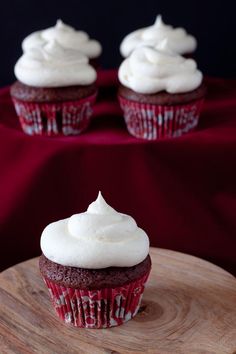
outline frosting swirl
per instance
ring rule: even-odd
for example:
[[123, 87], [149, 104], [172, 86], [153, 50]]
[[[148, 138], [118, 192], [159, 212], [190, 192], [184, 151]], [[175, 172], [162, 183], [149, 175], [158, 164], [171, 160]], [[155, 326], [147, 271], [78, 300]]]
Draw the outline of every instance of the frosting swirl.
[[182, 28], [174, 28], [171, 26], [163, 23], [161, 15], [158, 15], [154, 24], [154, 25], [147, 27], [139, 29], [127, 35], [123, 40], [120, 47], [120, 52], [123, 57], [128, 57], [134, 49], [140, 46], [144, 45], [154, 47], [158, 45], [164, 39], [168, 39], [170, 49], [179, 54], [186, 54], [195, 51], [197, 46], [197, 42], [195, 38], [191, 35], [187, 34], [186, 30]]
[[30, 86], [41, 87], [60, 87], [76, 85], [89, 85], [96, 81], [96, 71], [88, 63], [88, 58], [79, 51], [70, 49], [65, 49], [58, 44], [56, 40], [52, 40], [40, 47], [36, 48], [32, 48], [23, 54], [16, 64], [14, 70], [16, 78], [23, 83]]
[[97, 269], [115, 266], [120, 267], [128, 267], [133, 266], [143, 261], [147, 256], [149, 252], [149, 241], [148, 237], [144, 231], [138, 227], [134, 219], [130, 216], [120, 213], [116, 211], [106, 203], [100, 192], [96, 201], [90, 204], [86, 212], [73, 215], [69, 218], [49, 224], [44, 230], [41, 237], [41, 247], [42, 251], [47, 258], [61, 265], [92, 269]]
[[202, 79], [202, 73], [197, 68], [196, 62], [191, 59], [187, 59], [169, 50], [167, 40], [164, 40], [157, 48], [145, 47], [141, 47], [134, 50], [130, 56], [124, 60], [119, 69], [118, 74], [119, 79], [122, 84], [136, 92], [144, 94], [154, 94], [161, 91], [165, 91], [172, 94], [188, 92], [193, 90], [200, 86]]
[[63, 47], [69, 49], [73, 49], [78, 50], [89, 58], [97, 58], [101, 54], [102, 50], [101, 44], [97, 41], [93, 39], [90, 39], [87, 33], [83, 31], [77, 31], [72, 27], [64, 24], [61, 20], [57, 20], [56, 26], [43, 30], [34, 32], [25, 38], [22, 43], [22, 48], [24, 52], [36, 47], [37, 48], [45, 45], [48, 41], [55, 40]]

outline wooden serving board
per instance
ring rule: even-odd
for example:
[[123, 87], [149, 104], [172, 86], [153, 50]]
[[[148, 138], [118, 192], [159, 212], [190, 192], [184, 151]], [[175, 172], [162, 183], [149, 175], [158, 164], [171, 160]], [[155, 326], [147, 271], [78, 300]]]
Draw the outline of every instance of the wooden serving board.
[[30, 353], [65, 354], [87, 353], [92, 354], [111, 353], [115, 354], [142, 353], [166, 354], [171, 353], [180, 354], [236, 354], [236, 279], [231, 275], [220, 268], [202, 260], [191, 256], [167, 250], [151, 248], [153, 267], [144, 295], [139, 313], [134, 319], [121, 326], [108, 329], [79, 329], [63, 323], [57, 318], [51, 305], [47, 291], [38, 271], [38, 259], [33, 259], [14, 266], [0, 274], [0, 354], [26, 354]]

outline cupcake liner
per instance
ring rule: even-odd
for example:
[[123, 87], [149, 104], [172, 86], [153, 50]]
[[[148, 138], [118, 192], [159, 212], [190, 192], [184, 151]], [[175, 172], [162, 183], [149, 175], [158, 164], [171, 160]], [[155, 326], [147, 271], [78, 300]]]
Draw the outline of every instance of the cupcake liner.
[[198, 124], [199, 116], [204, 99], [202, 98], [187, 104], [175, 105], [170, 106], [164, 105], [147, 104], [133, 101], [126, 99], [122, 96], [118, 96], [122, 110], [124, 111], [124, 116], [128, 131], [132, 135], [136, 137], [150, 140], [154, 140], [167, 137], [177, 137], [182, 135], [195, 129]]
[[143, 277], [124, 286], [113, 288], [104, 288], [97, 290], [88, 290], [72, 288], [68, 288], [55, 283], [44, 277], [44, 280], [49, 291], [52, 302], [58, 316], [66, 323], [72, 324], [76, 327], [89, 328], [106, 328], [123, 324], [135, 316], [139, 309], [146, 281], [149, 275], [149, 271]]
[[77, 135], [86, 129], [89, 124], [92, 113], [92, 106], [96, 99], [96, 94], [77, 101], [55, 102], [43, 103], [22, 101], [13, 97], [12, 98], [21, 126], [24, 132], [29, 135], [45, 135], [49, 136], [64, 135]]

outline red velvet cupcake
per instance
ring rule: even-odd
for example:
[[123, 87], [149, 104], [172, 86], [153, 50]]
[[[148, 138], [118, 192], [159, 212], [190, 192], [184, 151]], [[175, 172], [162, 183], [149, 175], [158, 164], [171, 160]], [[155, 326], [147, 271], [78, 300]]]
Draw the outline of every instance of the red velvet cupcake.
[[39, 268], [50, 294], [51, 300], [58, 316], [66, 323], [72, 324], [76, 327], [93, 328], [106, 328], [119, 325], [129, 320], [137, 314], [141, 302], [143, 291], [151, 269], [151, 262], [149, 254], [149, 241], [145, 232], [137, 226], [133, 218], [127, 215], [119, 213], [109, 206], [99, 193], [97, 200], [89, 206], [87, 212], [76, 214], [69, 218], [48, 225], [42, 233], [41, 246], [43, 252], [39, 262]]
[[97, 89], [95, 85], [96, 77], [96, 72], [88, 63], [88, 58], [77, 51], [63, 48], [54, 40], [39, 48], [33, 48], [27, 51], [17, 62], [15, 68], [15, 74], [18, 80], [11, 88], [11, 94], [13, 102], [23, 130], [26, 134], [33, 135], [46, 135], [50, 136], [61, 135], [75, 135], [79, 134], [86, 129], [89, 124], [92, 111], [92, 107], [95, 102], [97, 93]]
[[118, 94], [119, 99], [129, 133], [137, 137], [152, 140], [168, 137], [177, 137], [182, 135], [195, 129], [198, 123], [200, 113], [206, 91], [206, 89], [202, 81], [202, 74], [197, 68], [194, 60], [185, 58], [170, 51], [167, 46], [167, 42], [164, 40], [158, 49], [147, 47], [141, 47], [133, 51], [129, 58], [125, 59], [121, 65], [118, 73], [121, 84]]

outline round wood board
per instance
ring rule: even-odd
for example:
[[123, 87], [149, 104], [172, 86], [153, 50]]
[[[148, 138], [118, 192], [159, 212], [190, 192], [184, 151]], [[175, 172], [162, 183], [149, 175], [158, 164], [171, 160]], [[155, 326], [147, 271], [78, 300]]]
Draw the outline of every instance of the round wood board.
[[110, 353], [145, 353], [166, 354], [170, 353], [183, 354], [236, 354], [236, 279], [231, 275], [220, 268], [198, 258], [172, 251], [152, 248], [151, 253], [153, 267], [144, 294], [140, 310], [136, 317], [125, 324], [109, 329], [79, 329], [63, 323], [56, 316], [50, 302], [48, 292], [42, 280], [38, 270], [38, 258], [27, 261], [8, 269], [0, 274], [0, 354], [15, 354], [42, 353], [57, 354], [87, 353], [91, 354]]

